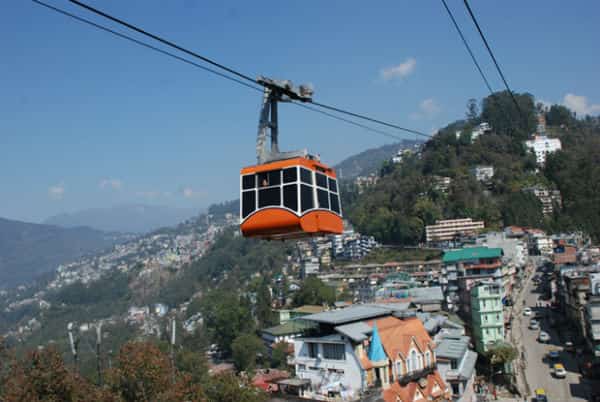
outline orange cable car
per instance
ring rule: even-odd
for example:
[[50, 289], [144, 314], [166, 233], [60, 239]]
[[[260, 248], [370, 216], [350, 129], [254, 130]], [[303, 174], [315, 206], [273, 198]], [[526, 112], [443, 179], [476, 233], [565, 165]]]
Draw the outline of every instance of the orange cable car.
[[[338, 185], [335, 171], [305, 151], [279, 152], [277, 126], [277, 102], [295, 100], [308, 101], [312, 93], [308, 94], [306, 88], [301, 86], [299, 92], [287, 81], [274, 81], [260, 77], [259, 81], [265, 88], [257, 144], [258, 164], [241, 169], [240, 186], [240, 226], [242, 234], [247, 237], [283, 240], [342, 233], [343, 225]], [[271, 150], [266, 149], [267, 130], [270, 130]]]

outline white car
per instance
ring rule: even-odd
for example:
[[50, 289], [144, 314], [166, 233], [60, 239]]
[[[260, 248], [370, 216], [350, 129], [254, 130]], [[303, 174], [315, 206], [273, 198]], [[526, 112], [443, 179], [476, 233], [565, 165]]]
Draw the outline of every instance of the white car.
[[529, 328], [529, 329], [534, 330], [539, 330], [540, 328], [539, 322], [537, 320], [533, 319], [530, 321]]
[[567, 373], [563, 365], [559, 363], [556, 364], [555, 363], [553, 369], [555, 377], [560, 378], [565, 378], [567, 374]]
[[547, 332], [541, 331], [540, 332], [538, 337], [538, 341], [544, 343], [546, 343], [550, 341], [550, 336]]
[[526, 306], [523, 310], [523, 315], [526, 316], [531, 316], [532, 312], [531, 308], [527, 307]]

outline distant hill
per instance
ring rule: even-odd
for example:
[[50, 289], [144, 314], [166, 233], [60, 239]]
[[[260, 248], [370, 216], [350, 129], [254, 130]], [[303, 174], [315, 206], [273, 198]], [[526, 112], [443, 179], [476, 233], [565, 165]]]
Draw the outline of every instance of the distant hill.
[[99, 251], [110, 247], [124, 238], [117, 234], [110, 234], [84, 227], [66, 229], [55, 226], [22, 222], [0, 218], [0, 289], [13, 286], [31, 281], [40, 275], [55, 269], [59, 264], [72, 261], [85, 254]]
[[173, 226], [189, 218], [199, 214], [201, 210], [193, 209], [176, 208], [164, 206], [155, 206], [136, 204], [131, 205], [124, 205], [107, 208], [97, 208], [84, 210], [72, 213], [56, 215], [45, 220], [43, 223], [68, 228], [84, 226], [106, 232], [137, 233], [146, 233], [162, 227]]
[[366, 150], [358, 154], [349, 157], [338, 163], [335, 167], [337, 173], [340, 178], [348, 180], [358, 176], [362, 176], [377, 172], [384, 161], [390, 159], [401, 149], [414, 146], [415, 143], [419, 144], [422, 142], [411, 140], [404, 140], [404, 141]]

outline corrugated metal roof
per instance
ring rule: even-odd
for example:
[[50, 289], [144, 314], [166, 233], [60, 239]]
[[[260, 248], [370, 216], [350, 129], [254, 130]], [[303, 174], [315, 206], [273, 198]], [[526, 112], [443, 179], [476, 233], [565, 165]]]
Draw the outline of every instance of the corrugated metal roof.
[[291, 320], [283, 324], [268, 328], [263, 330], [263, 332], [274, 336], [282, 336], [301, 333], [305, 330], [314, 326], [314, 324], [303, 320], [298, 319], [296, 320]]
[[457, 250], [453, 250], [445, 252], [443, 258], [443, 262], [446, 263], [484, 258], [500, 258], [503, 254], [503, 250], [500, 248], [476, 247], [470, 248], [465, 248]]
[[438, 358], [442, 358], [460, 360], [463, 356], [468, 350], [469, 337], [444, 337], [438, 344], [435, 353]]
[[372, 332], [372, 328], [364, 322], [358, 322], [335, 327], [334, 329], [338, 332], [352, 339], [353, 341], [358, 342], [362, 341], [368, 338], [368, 334]]
[[391, 309], [387, 308], [364, 305], [358, 305], [339, 310], [320, 312], [322, 313], [313, 314], [302, 317], [305, 320], [330, 324], [342, 324], [391, 314]]
[[425, 287], [419, 288], [419, 287], [407, 289], [408, 296], [411, 297], [413, 302], [434, 301], [443, 301], [444, 297], [442, 289], [439, 285], [434, 287]]

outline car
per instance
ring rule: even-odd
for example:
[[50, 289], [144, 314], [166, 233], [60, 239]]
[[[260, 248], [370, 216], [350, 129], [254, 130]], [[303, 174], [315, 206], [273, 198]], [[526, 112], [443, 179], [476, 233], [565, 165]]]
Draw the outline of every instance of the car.
[[533, 319], [532, 319], [529, 324], [529, 329], [534, 330], [539, 330], [540, 328], [539, 322], [537, 320]]
[[541, 388], [539, 388], [535, 390], [535, 402], [546, 402], [548, 401], [546, 395], [545, 389]]
[[541, 330], [538, 336], [538, 341], [542, 343], [546, 343], [550, 341], [550, 335], [546, 332]]
[[565, 378], [567, 374], [567, 373], [562, 363], [556, 363], [555, 365], [554, 363], [553, 370], [554, 376], [558, 378]]
[[568, 341], [567, 340], [564, 344], [564, 347], [567, 352], [569, 352], [573, 353], [575, 350], [573, 343], [574, 342]]
[[552, 360], [557, 360], [560, 356], [560, 351], [558, 350], [551, 350], [550, 352], [549, 350], [548, 357]]
[[526, 306], [523, 310], [523, 315], [526, 316], [531, 316], [532, 312], [531, 308], [527, 307]]

